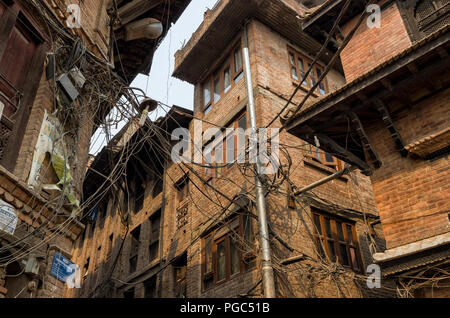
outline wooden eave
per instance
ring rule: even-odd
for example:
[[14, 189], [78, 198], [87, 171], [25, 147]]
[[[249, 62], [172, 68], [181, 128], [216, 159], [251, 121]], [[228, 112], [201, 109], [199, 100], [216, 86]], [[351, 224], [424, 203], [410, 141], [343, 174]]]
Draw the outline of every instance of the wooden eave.
[[[143, 39], [131, 41], [117, 40], [117, 45], [114, 44], [115, 56], [115, 64], [117, 72], [121, 77], [129, 83], [140, 73], [145, 74], [149, 74], [153, 59], [154, 53], [159, 46], [163, 38], [167, 35], [168, 29], [172, 24], [176, 22], [192, 0], [172, 0], [168, 6], [167, 1], [154, 0], [149, 2], [149, 6], [137, 6], [133, 14], [127, 16], [126, 22], [129, 23], [146, 18], [154, 18], [162, 22], [164, 26], [164, 31], [161, 37], [157, 40]], [[128, 6], [133, 2], [143, 2], [139, 0], [121, 1], [118, 9], [119, 13], [123, 7]], [[116, 37], [122, 32], [124, 25], [122, 27], [115, 29]], [[142, 14], [135, 14], [136, 10], [142, 11]], [[151, 5], [152, 1], [156, 5]], [[127, 18], [132, 16], [132, 20]]]
[[[363, 161], [368, 162], [369, 157], [364, 145], [354, 126], [349, 123], [348, 112], [355, 112], [363, 128], [375, 122], [384, 121], [395, 142], [399, 145], [401, 137], [395, 129], [395, 125], [389, 122], [389, 115], [393, 115], [404, 109], [411, 109], [412, 105], [426, 98], [437, 91], [447, 88], [450, 84], [448, 73], [450, 66], [449, 50], [450, 26], [446, 26], [432, 35], [426, 38], [392, 58], [338, 90], [307, 106], [292, 119], [287, 128], [290, 133], [314, 144], [314, 136], [319, 133], [328, 136], [341, 146]], [[360, 167], [362, 166], [347, 156], [338, 153], [337, 157]], [[325, 145], [321, 145], [321, 148], [332, 153], [337, 152]], [[386, 107], [387, 114], [380, 113], [380, 103]], [[290, 119], [284, 118], [285, 123]], [[406, 145], [402, 145], [405, 150]]]
[[[225, 4], [219, 4], [211, 13], [207, 23], [210, 23], [205, 30], [201, 27], [194, 33], [192, 37], [182, 50], [177, 53], [183, 55], [178, 61], [173, 76], [193, 84], [199, 83], [209, 74], [213, 71], [217, 61], [229, 47], [232, 42], [241, 31], [246, 22], [252, 19], [255, 19], [268, 26], [278, 33], [304, 49], [313, 56], [321, 48], [320, 44], [305, 33], [300, 31], [300, 21], [297, 16], [301, 13], [279, 0], [230, 0]], [[325, 63], [332, 57], [329, 51], [323, 58]], [[336, 68], [342, 72], [342, 68], [339, 62]]]

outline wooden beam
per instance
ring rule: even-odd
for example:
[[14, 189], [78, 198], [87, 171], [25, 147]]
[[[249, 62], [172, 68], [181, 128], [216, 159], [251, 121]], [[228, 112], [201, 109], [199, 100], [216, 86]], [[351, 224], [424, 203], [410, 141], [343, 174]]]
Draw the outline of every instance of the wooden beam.
[[[444, 44], [449, 42], [450, 36], [450, 32], [438, 39], [418, 49], [412, 54], [401, 59], [394, 64], [392, 64], [372, 76], [366, 80], [360, 82], [340, 92], [335, 96], [331, 98], [327, 98], [325, 97], [323, 102], [319, 101], [317, 106], [310, 108], [292, 122], [287, 128], [287, 130], [291, 130], [295, 127], [301, 125], [315, 116], [320, 113], [343, 102], [348, 98], [355, 95], [396, 71], [410, 64], [411, 60], [416, 59], [428, 53], [432, 50], [437, 48]], [[445, 58], [436, 61], [427, 67], [421, 70], [414, 76], [410, 76], [394, 85], [394, 90], [407, 90], [409, 86], [417, 82], [418, 77], [430, 77], [434, 75], [438, 72], [446, 71], [450, 67], [450, 62], [449, 58]], [[382, 90], [370, 98], [383, 98], [388, 97], [392, 94], [385, 88]]]
[[386, 105], [379, 99], [374, 100], [374, 104], [377, 109], [380, 113], [382, 117], [382, 119], [384, 123], [388, 129], [396, 145], [397, 149], [401, 154], [404, 158], [408, 155], [408, 151], [405, 148], [405, 146], [402, 138], [396, 127], [393, 122], [389, 112]]
[[402, 90], [395, 90], [394, 86], [390, 80], [386, 78], [381, 80], [382, 85], [387, 89], [396, 97], [401, 101], [406, 104], [410, 104], [412, 103], [410, 97]]
[[349, 162], [354, 164], [360, 168], [363, 174], [368, 175], [368, 176], [373, 174], [373, 171], [367, 163], [351, 152], [347, 150], [342, 147], [329, 137], [321, 133], [316, 134], [316, 135], [322, 145], [333, 151], [331, 152], [343, 158], [346, 158]]
[[363, 147], [371, 159], [372, 164], [377, 168], [380, 168], [382, 164], [381, 160], [380, 160], [370, 142], [362, 124], [359, 118], [356, 114], [356, 113], [350, 111], [346, 113], [354, 126], [356, 131], [360, 138]]
[[312, 18], [308, 19], [306, 22], [302, 23], [302, 30], [304, 31], [317, 21], [319, 19], [323, 16], [327, 14], [331, 11], [337, 6], [343, 2], [343, 0], [336, 0], [331, 3], [331, 4], [327, 6], [322, 9], [319, 9], [317, 13], [316, 12], [314, 13]]

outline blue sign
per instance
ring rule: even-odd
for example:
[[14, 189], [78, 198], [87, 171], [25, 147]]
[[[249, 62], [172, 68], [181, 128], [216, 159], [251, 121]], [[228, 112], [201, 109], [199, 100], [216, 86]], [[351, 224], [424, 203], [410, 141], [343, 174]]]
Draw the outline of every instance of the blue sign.
[[74, 274], [75, 273], [76, 265], [71, 261], [63, 255], [60, 253], [56, 252], [54, 255], [53, 261], [51, 269], [51, 275], [61, 281], [66, 282], [67, 278]]

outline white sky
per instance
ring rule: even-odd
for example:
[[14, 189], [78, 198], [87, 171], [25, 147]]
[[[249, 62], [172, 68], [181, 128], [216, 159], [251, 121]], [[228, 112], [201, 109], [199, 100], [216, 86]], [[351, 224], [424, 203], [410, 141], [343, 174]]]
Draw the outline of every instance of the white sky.
[[[208, 8], [212, 8], [218, 0], [192, 0], [190, 4], [176, 23], [171, 28], [167, 35], [155, 53], [152, 68], [149, 76], [139, 75], [134, 81], [131, 86], [140, 88], [146, 92], [147, 96], [171, 106], [175, 105], [189, 109], [193, 109], [193, 86], [185, 82], [179, 80], [171, 76], [174, 69], [174, 53], [181, 48], [184, 42], [187, 43], [191, 36], [196, 30], [203, 20], [204, 13]], [[90, 153], [96, 155], [106, 144], [105, 136], [98, 131], [93, 138]], [[116, 134], [126, 123], [126, 121], [117, 127], [113, 127], [112, 134]], [[166, 113], [159, 110], [159, 114], [153, 114], [152, 118], [162, 116]]]

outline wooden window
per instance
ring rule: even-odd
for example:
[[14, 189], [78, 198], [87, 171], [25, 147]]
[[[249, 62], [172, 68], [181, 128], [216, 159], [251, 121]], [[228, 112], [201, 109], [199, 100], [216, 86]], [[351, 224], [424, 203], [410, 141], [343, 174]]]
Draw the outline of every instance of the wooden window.
[[203, 97], [203, 111], [205, 115], [211, 111], [214, 105], [218, 103], [221, 99], [243, 76], [243, 59], [240, 45], [238, 45], [233, 47], [229, 54], [225, 57], [225, 62], [223, 62], [221, 67], [218, 68], [214, 75], [208, 78], [202, 85]]
[[186, 298], [187, 294], [186, 295], [186, 290], [187, 284], [186, 286], [187, 266], [187, 256], [188, 255], [184, 254], [183, 255], [179, 260], [174, 263], [174, 293], [176, 298]]
[[291, 185], [289, 183], [287, 186], [287, 192], [288, 208], [291, 209], [296, 209], [296, 202], [294, 194], [294, 192]]
[[221, 80], [220, 75], [214, 79], [214, 104], [215, 104], [220, 100], [222, 92], [222, 88], [221, 84], [222, 84]]
[[415, 7], [415, 18], [418, 24], [419, 30], [423, 32], [425, 35], [429, 35], [443, 27], [447, 25], [450, 21], [449, 15], [450, 11], [450, 0], [422, 0], [417, 3]]
[[[288, 48], [288, 54], [291, 76], [294, 81], [298, 83], [305, 75], [307, 70], [305, 66], [308, 65], [308, 69], [312, 64], [312, 60], [306, 57], [289, 47]], [[323, 68], [317, 65], [317, 62], [312, 69], [308, 77], [302, 82], [302, 86], [307, 89], [309, 89], [316, 84], [323, 73]], [[327, 86], [326, 79], [324, 79], [319, 85], [316, 92], [321, 95], [326, 95], [328, 91]]]
[[234, 73], [233, 75], [234, 79], [234, 80], [236, 83], [242, 78], [243, 74], [243, 63], [242, 50], [240, 45], [234, 49], [233, 57]]
[[[241, 129], [245, 132], [247, 128], [247, 116], [245, 111], [244, 111], [232, 120], [227, 126], [228, 129], [233, 129], [233, 132], [228, 134], [220, 141], [213, 140], [205, 146], [203, 162], [205, 166], [205, 176], [207, 181], [210, 181], [221, 176], [223, 172], [232, 167], [231, 164], [222, 168], [218, 166], [233, 162], [238, 158], [239, 150], [239, 137], [237, 133], [237, 129]], [[216, 158], [216, 152], [218, 156], [220, 151], [215, 151], [221, 142], [222, 148], [222, 158]], [[212, 158], [212, 163], [206, 163], [206, 158]], [[229, 149], [233, 149], [233, 151], [228, 152]], [[228, 131], [224, 130], [224, 134]]]
[[135, 187], [136, 187], [135, 194], [135, 202], [134, 213], [138, 213], [139, 212], [143, 209], [144, 205], [145, 197], [145, 188], [143, 184], [142, 183], [141, 179], [138, 178], [134, 179], [136, 180]]
[[224, 92], [226, 93], [230, 90], [231, 86], [231, 79], [230, 66], [226, 67], [223, 74], [224, 86]]
[[344, 162], [328, 153], [327, 153], [320, 149], [306, 142], [303, 142], [303, 146], [305, 151], [305, 155], [310, 158], [324, 165], [332, 168], [338, 171], [338, 170], [342, 170], [344, 167]]
[[27, 71], [30, 66], [32, 58], [37, 48], [37, 44], [34, 38], [23, 24], [19, 22], [14, 27], [9, 38], [5, 51], [0, 61], [0, 99], [5, 105], [3, 112], [3, 115], [12, 120], [18, 109], [19, 105], [18, 103], [23, 92], [26, 80]]
[[149, 252], [149, 262], [151, 262], [159, 258], [159, 246], [160, 238], [161, 216], [161, 211], [159, 210], [151, 216], [149, 220], [150, 226]]
[[315, 245], [319, 253], [323, 257], [327, 257], [330, 261], [339, 263], [345, 267], [349, 268], [357, 272], [361, 272], [362, 266], [355, 226], [353, 222], [317, 211], [313, 211]]
[[129, 260], [130, 270], [130, 274], [135, 272], [137, 270], [138, 260], [138, 256], [140, 244], [140, 226], [139, 226], [131, 232], [131, 246]]
[[175, 185], [175, 187], [177, 191], [177, 196], [178, 206], [183, 205], [184, 201], [188, 198], [189, 194], [189, 177], [188, 175], [184, 175]]
[[202, 282], [203, 290], [207, 290], [217, 284], [225, 282], [235, 277], [240, 274], [247, 272], [255, 268], [254, 239], [253, 224], [252, 226], [251, 218], [248, 214], [240, 211], [237, 216], [228, 221], [222, 226], [218, 227], [202, 239]]

